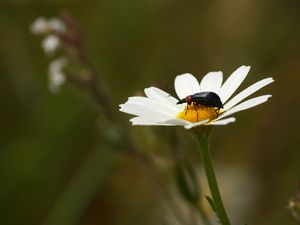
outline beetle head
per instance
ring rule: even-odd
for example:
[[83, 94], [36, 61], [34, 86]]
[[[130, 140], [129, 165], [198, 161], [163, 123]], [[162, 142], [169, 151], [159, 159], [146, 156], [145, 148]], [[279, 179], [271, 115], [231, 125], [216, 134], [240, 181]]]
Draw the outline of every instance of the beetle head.
[[179, 100], [177, 103], [178, 104], [186, 103], [190, 105], [192, 102], [192, 96], [190, 95], [184, 98]]

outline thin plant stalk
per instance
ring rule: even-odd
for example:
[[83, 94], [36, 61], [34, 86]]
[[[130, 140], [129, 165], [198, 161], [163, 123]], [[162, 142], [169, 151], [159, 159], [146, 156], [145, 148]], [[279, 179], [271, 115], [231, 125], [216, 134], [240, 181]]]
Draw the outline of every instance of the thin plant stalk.
[[[195, 213], [194, 215], [194, 210], [196, 210], [202, 221], [205, 225], [212, 225], [212, 224], [201, 203], [199, 203], [199, 194], [201, 194], [201, 189], [196, 175], [193, 167], [188, 167], [191, 169], [190, 170], [185, 167], [184, 164], [189, 162], [185, 161], [183, 156], [181, 152], [180, 151], [180, 145], [177, 137], [175, 132], [173, 130], [172, 135], [172, 141], [169, 142], [172, 144], [172, 155], [174, 158], [174, 162], [177, 167], [182, 169], [186, 168], [187, 170], [187, 174], [182, 171], [181, 177], [182, 176], [187, 176], [186, 178], [181, 179], [181, 182], [184, 182], [186, 187], [188, 187], [192, 184], [191, 190], [189, 191], [196, 190], [197, 190], [197, 192], [193, 194], [190, 191], [190, 197], [192, 196], [193, 200], [184, 198], [187, 202], [191, 203], [192, 207], [190, 210], [191, 218], [193, 222], [192, 224], [196, 224]], [[178, 186], [179, 190], [181, 190], [180, 193], [184, 196], [182, 192], [183, 190]], [[188, 176], [192, 182], [187, 182]], [[176, 173], [177, 177], [180, 174]], [[185, 192], [187, 191], [189, 190], [185, 190]]]
[[196, 139], [204, 168], [209, 187], [211, 193], [212, 199], [212, 206], [216, 213], [222, 225], [230, 225], [230, 222], [225, 210], [221, 197], [214, 169], [211, 155], [209, 149], [209, 141], [208, 143], [209, 135], [209, 129], [198, 130], [194, 129], [193, 128], [192, 133], [194, 138]]

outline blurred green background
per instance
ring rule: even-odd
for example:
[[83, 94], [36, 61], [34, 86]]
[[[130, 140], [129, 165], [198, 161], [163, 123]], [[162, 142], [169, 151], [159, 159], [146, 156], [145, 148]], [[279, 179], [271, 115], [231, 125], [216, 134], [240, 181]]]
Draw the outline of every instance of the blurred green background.
[[[224, 78], [241, 65], [251, 65], [252, 69], [240, 90], [265, 77], [274, 76], [275, 82], [255, 95], [272, 93], [273, 97], [267, 103], [236, 115], [237, 123], [215, 128], [211, 144], [213, 154], [227, 211], [237, 224], [249, 223], [259, 225], [283, 225], [294, 224], [286, 209], [289, 198], [295, 194], [300, 174], [300, 121], [298, 117], [300, 110], [299, 68], [300, 62], [300, 2], [291, 0], [281, 1], [277, 0], [257, 1], [246, 0], [210, 1], [146, 0], [78, 1], [58, 0], [54, 1], [2, 0], [0, 4], [0, 75], [0, 224], [11, 225], [39, 224], [54, 225], [71, 225], [75, 224], [90, 225], [102, 224], [109, 225], [166, 224], [165, 213], [150, 181], [136, 161], [124, 154], [125, 150], [101, 133], [107, 122], [101, 115], [101, 110], [89, 95], [78, 88], [66, 84], [58, 95], [51, 94], [47, 87], [47, 67], [52, 58], [46, 57], [40, 47], [41, 39], [29, 33], [29, 25], [39, 16], [54, 17], [62, 10], [67, 9], [79, 23], [84, 36], [87, 51], [112, 95], [116, 112], [119, 104], [126, 101], [127, 97], [142, 92], [145, 87], [158, 85], [174, 95], [173, 82], [176, 75], [189, 72], [200, 78], [209, 71], [224, 71]], [[175, 189], [171, 144], [175, 138], [184, 157], [200, 167], [200, 162], [194, 142], [183, 128], [158, 127], [130, 127], [129, 116], [123, 114], [119, 116], [128, 127], [137, 145], [156, 159], [156, 175], [175, 197], [178, 205], [183, 204]]]

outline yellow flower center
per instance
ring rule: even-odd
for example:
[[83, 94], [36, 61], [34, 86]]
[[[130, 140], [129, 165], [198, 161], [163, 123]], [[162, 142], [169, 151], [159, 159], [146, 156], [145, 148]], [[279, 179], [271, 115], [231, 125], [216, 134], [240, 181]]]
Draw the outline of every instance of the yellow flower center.
[[184, 110], [177, 115], [177, 118], [186, 120], [194, 123], [195, 122], [196, 122], [208, 119], [211, 120], [217, 118], [217, 114], [215, 108], [201, 105], [197, 105], [191, 104], [193, 105], [187, 105]]

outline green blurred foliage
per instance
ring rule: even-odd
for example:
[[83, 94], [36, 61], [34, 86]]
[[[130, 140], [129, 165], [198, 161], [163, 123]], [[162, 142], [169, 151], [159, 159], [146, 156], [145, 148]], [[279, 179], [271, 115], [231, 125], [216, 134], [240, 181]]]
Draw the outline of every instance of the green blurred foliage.
[[[259, 188], [254, 204], [245, 220], [250, 224], [262, 225], [293, 224], [286, 210], [287, 200], [294, 194], [300, 175], [299, 103], [300, 95], [299, 87], [300, 41], [300, 2], [291, 0], [283, 1], [276, 0], [258, 1], [245, 0], [211, 1], [146, 0], [80, 1], [58, 0], [54, 1], [2, 0], [0, 4], [0, 25], [1, 29], [0, 54], [0, 210], [0, 224], [24, 225], [45, 224], [49, 225], [86, 224], [124, 225], [129, 224], [159, 224], [160, 205], [149, 180], [141, 170], [138, 163], [124, 154], [124, 150], [104, 138], [98, 128], [102, 124], [101, 111], [92, 98], [81, 90], [68, 85], [64, 86], [59, 94], [53, 95], [47, 90], [47, 66], [52, 58], [45, 56], [40, 47], [40, 38], [30, 35], [29, 26], [38, 16], [54, 17], [63, 9], [72, 13], [81, 26], [87, 50], [112, 95], [116, 112], [120, 103], [126, 101], [127, 97], [142, 92], [146, 86], [158, 86], [173, 94], [173, 80], [176, 75], [189, 72], [200, 78], [209, 71], [222, 70], [226, 77], [240, 65], [251, 65], [252, 69], [241, 89], [267, 76], [273, 76], [276, 82], [260, 92], [274, 95], [270, 101], [256, 108], [238, 114], [236, 123], [214, 129], [211, 147], [217, 163], [248, 170], [254, 176]], [[156, 174], [165, 186], [174, 185], [171, 146], [174, 129], [182, 154], [196, 164], [200, 164], [194, 143], [184, 129], [161, 127], [131, 127], [125, 114], [120, 116], [128, 126], [138, 146], [144, 151], [155, 156], [157, 160]], [[253, 190], [245, 188], [235, 195], [247, 197]]]

